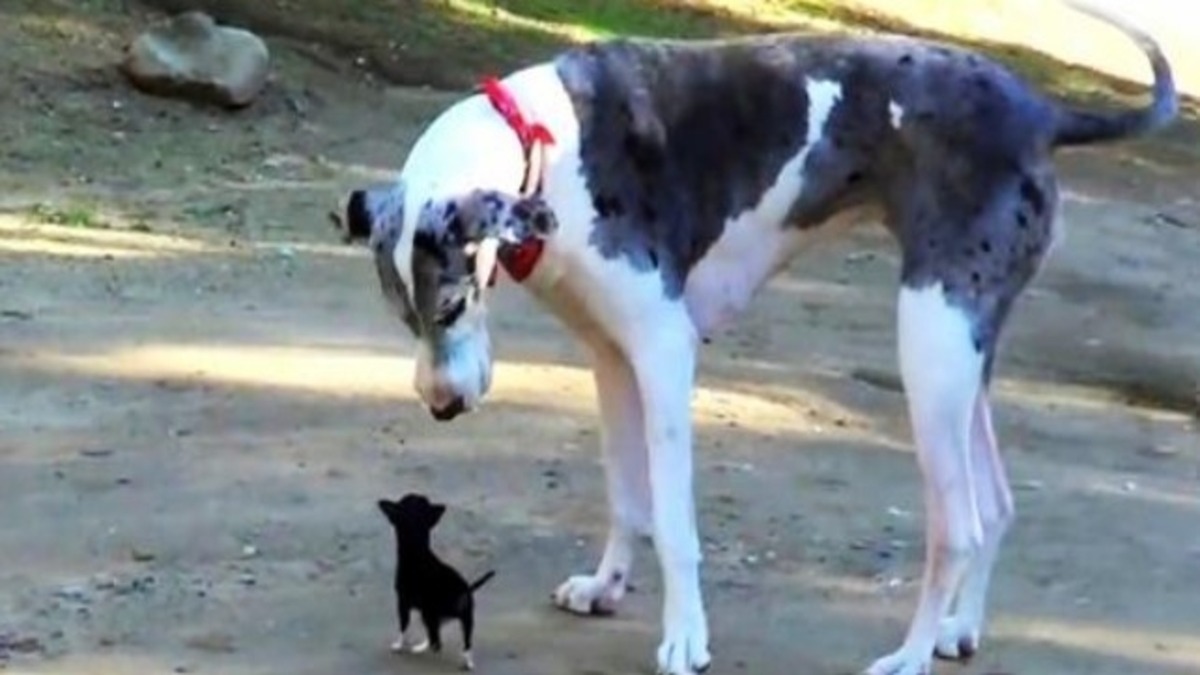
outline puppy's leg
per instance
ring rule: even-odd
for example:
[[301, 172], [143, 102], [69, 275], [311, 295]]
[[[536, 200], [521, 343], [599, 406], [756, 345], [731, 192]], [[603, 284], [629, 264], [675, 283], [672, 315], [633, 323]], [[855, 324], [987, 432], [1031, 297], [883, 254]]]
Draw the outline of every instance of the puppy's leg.
[[415, 653], [420, 653], [428, 650], [438, 654], [441, 651], [442, 647], [440, 632], [441, 623], [440, 618], [436, 613], [422, 609], [421, 616], [427, 637], [425, 642], [412, 650]]
[[972, 416], [981, 387], [984, 358], [975, 344], [972, 323], [963, 309], [951, 303], [939, 283], [919, 288], [901, 288], [898, 309], [899, 358], [924, 485], [926, 532], [926, 560], [918, 605], [903, 645], [892, 654], [876, 661], [868, 670], [869, 675], [924, 675], [929, 673], [939, 627], [966, 572], [982, 545], [982, 533], [972, 477], [970, 445]]
[[1014, 503], [1006, 472], [994, 432], [986, 390], [981, 390], [976, 400], [971, 433], [971, 461], [975, 479], [975, 490], [983, 538], [979, 554], [967, 572], [958, 596], [954, 613], [943, 620], [936, 650], [939, 656], [950, 659], [965, 659], [971, 657], [979, 647], [985, 616], [986, 602], [992, 571], [1003, 539], [1015, 517]]
[[474, 663], [472, 651], [472, 641], [474, 622], [474, 611], [473, 602], [469, 600], [464, 606], [460, 618], [463, 642], [462, 663], [462, 668], [469, 671], [474, 669]]
[[649, 534], [651, 515], [650, 490], [641, 400], [632, 370], [622, 353], [614, 345], [602, 343], [591, 346], [590, 352], [602, 423], [601, 443], [604, 457], [610, 522], [605, 550], [594, 574], [573, 576], [559, 586], [553, 597], [559, 607], [580, 614], [605, 614], [613, 612], [626, 591], [634, 555], [636, 536]]
[[397, 601], [397, 609], [399, 628], [399, 634], [396, 640], [392, 644], [390, 649], [394, 652], [402, 652], [409, 646], [408, 629], [410, 624], [411, 614], [411, 607], [401, 599], [398, 594]]
[[694, 504], [691, 403], [695, 372], [697, 338], [694, 327], [680, 303], [665, 305], [652, 322], [646, 322], [628, 347], [643, 405], [653, 512], [653, 537], [662, 573], [664, 592], [663, 622], [664, 638], [657, 652], [658, 672], [667, 675], [689, 675], [707, 669], [711, 661], [708, 645], [708, 628], [699, 579], [701, 552]]

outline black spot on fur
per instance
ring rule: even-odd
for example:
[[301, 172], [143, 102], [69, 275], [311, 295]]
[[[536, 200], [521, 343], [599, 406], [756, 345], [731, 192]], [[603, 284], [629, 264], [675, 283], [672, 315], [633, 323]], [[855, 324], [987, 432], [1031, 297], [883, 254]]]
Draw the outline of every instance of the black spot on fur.
[[914, 60], [913, 56], [910, 54], [904, 54], [898, 59], [897, 63], [902, 66], [910, 66], [913, 64]]
[[1031, 179], [1028, 175], [1022, 177], [1019, 187], [1021, 198], [1032, 207], [1035, 216], [1041, 216], [1046, 208], [1045, 197], [1043, 193]]

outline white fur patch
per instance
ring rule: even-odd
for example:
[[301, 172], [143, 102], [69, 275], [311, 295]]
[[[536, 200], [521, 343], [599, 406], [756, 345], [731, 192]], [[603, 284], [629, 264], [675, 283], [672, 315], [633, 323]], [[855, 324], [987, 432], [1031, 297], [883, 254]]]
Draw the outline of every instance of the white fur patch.
[[809, 79], [806, 87], [810, 103], [805, 144], [781, 169], [773, 185], [765, 191], [754, 208], [725, 223], [723, 233], [691, 271], [686, 286], [685, 295], [689, 311], [699, 332], [704, 335], [733, 318], [747, 307], [755, 292], [789, 261], [807, 235], [798, 229], [784, 227], [784, 219], [804, 188], [805, 178], [803, 167], [813, 146], [822, 136], [831, 111], [842, 96], [842, 86], [835, 81]]
[[963, 309], [950, 303], [940, 283], [920, 288], [902, 287], [899, 298], [897, 328], [900, 368], [922, 471], [928, 509], [925, 518], [928, 559], [917, 608], [903, 644], [896, 651], [874, 662], [866, 672], [870, 675], [923, 675], [929, 672], [933, 653], [946, 615], [973, 559], [978, 555], [983, 538], [972, 474], [970, 450], [973, 417], [981, 385], [983, 354], [975, 347], [970, 318]]
[[891, 124], [894, 128], [899, 129], [902, 124], [904, 113], [904, 109], [900, 105], [893, 101], [889, 101], [888, 105]]

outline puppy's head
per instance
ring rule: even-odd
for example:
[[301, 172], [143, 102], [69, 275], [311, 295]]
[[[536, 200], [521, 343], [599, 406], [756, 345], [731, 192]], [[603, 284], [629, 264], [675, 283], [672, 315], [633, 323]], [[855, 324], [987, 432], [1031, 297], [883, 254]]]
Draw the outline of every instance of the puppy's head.
[[538, 196], [523, 198], [492, 190], [476, 190], [465, 193], [421, 196], [408, 194], [403, 183], [352, 191], [345, 207], [345, 227], [349, 237], [369, 240], [383, 292], [418, 345], [414, 388], [435, 419], [445, 422], [475, 408], [490, 388], [492, 365], [490, 336], [486, 322], [486, 291], [500, 255], [532, 238], [545, 238], [558, 227], [550, 207]]
[[393, 527], [401, 541], [413, 539], [427, 539], [429, 534], [439, 522], [446, 510], [446, 505], [432, 502], [422, 494], [410, 493], [395, 501], [384, 499], [378, 500], [378, 507]]

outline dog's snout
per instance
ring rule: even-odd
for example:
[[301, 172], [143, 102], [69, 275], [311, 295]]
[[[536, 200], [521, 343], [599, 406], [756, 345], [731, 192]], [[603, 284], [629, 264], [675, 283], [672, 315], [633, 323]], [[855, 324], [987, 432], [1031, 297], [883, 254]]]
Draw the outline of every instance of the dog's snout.
[[435, 420], [444, 422], [452, 420], [466, 411], [466, 406], [464, 398], [460, 396], [454, 398], [447, 404], [439, 408], [430, 407], [430, 411]]

